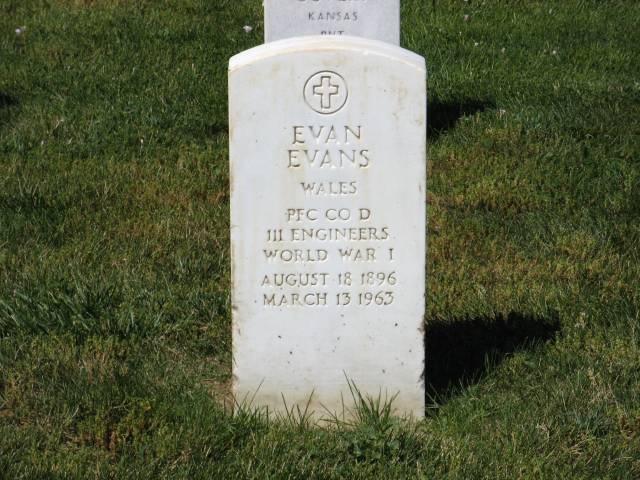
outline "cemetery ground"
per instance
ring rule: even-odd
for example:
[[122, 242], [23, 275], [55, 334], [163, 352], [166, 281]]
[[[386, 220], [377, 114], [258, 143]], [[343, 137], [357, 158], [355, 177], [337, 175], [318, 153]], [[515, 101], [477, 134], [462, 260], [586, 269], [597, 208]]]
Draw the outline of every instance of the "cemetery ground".
[[402, 0], [402, 46], [425, 56], [429, 70], [428, 263], [426, 350], [427, 419], [413, 424], [390, 415], [393, 402], [362, 402], [358, 421], [311, 428], [303, 411], [274, 422], [247, 407], [232, 417], [227, 403], [231, 374], [228, 154], [226, 73], [229, 56], [262, 42], [260, 1], [2, 0], [0, 10], [0, 478], [324, 478], [550, 479], [565, 478], [640, 479], [640, 3], [632, 1], [439, 1]]

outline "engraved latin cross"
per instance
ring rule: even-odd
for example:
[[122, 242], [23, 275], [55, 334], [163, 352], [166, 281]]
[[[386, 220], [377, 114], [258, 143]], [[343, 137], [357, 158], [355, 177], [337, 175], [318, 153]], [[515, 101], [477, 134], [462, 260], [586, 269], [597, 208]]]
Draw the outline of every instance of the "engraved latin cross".
[[332, 97], [339, 94], [339, 86], [332, 83], [330, 76], [322, 76], [319, 83], [313, 87], [313, 95], [321, 97], [321, 105], [322, 109], [331, 109]]

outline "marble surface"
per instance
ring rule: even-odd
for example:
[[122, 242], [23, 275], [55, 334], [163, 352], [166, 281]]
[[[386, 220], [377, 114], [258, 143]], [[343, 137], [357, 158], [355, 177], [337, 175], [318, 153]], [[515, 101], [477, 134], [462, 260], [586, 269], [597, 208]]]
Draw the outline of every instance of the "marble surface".
[[364, 395], [395, 398], [396, 413], [424, 416], [424, 343], [426, 216], [426, 69], [423, 57], [387, 43], [362, 38], [313, 36], [268, 43], [231, 58], [229, 74], [233, 344], [233, 387], [237, 402], [282, 413], [296, 405], [304, 410], [308, 404], [318, 421], [333, 414], [349, 416], [352, 400], [347, 380], [353, 381]]
[[346, 35], [364, 37], [399, 45], [400, 41], [400, 0], [264, 0], [265, 20], [265, 43], [291, 37], [313, 35]]

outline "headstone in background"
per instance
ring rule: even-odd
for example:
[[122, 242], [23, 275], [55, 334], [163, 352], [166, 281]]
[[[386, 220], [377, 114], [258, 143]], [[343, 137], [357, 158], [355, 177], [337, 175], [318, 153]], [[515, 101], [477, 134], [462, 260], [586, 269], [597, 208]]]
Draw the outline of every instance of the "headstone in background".
[[400, 0], [264, 0], [265, 16], [265, 43], [290, 37], [314, 35], [351, 35], [379, 40], [397, 45], [400, 43]]
[[396, 412], [424, 416], [424, 362], [423, 321], [425, 303], [426, 177], [426, 71], [423, 57], [389, 44], [355, 37], [334, 38], [306, 37], [265, 44], [231, 58], [229, 75], [232, 269], [233, 273], [233, 365], [234, 393], [238, 401], [283, 412], [285, 404], [305, 409], [308, 400], [318, 419], [330, 412], [342, 414], [343, 405], [352, 406], [347, 377], [367, 396], [395, 398]]

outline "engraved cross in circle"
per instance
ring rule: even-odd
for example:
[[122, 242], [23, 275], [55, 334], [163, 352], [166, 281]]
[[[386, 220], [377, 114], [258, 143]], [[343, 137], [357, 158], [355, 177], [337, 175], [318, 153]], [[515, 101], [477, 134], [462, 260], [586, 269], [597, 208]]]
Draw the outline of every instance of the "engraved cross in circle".
[[321, 105], [323, 109], [327, 109], [331, 108], [332, 97], [339, 94], [339, 85], [336, 85], [331, 82], [331, 76], [322, 76], [319, 84], [313, 86], [313, 95], [321, 97]]

